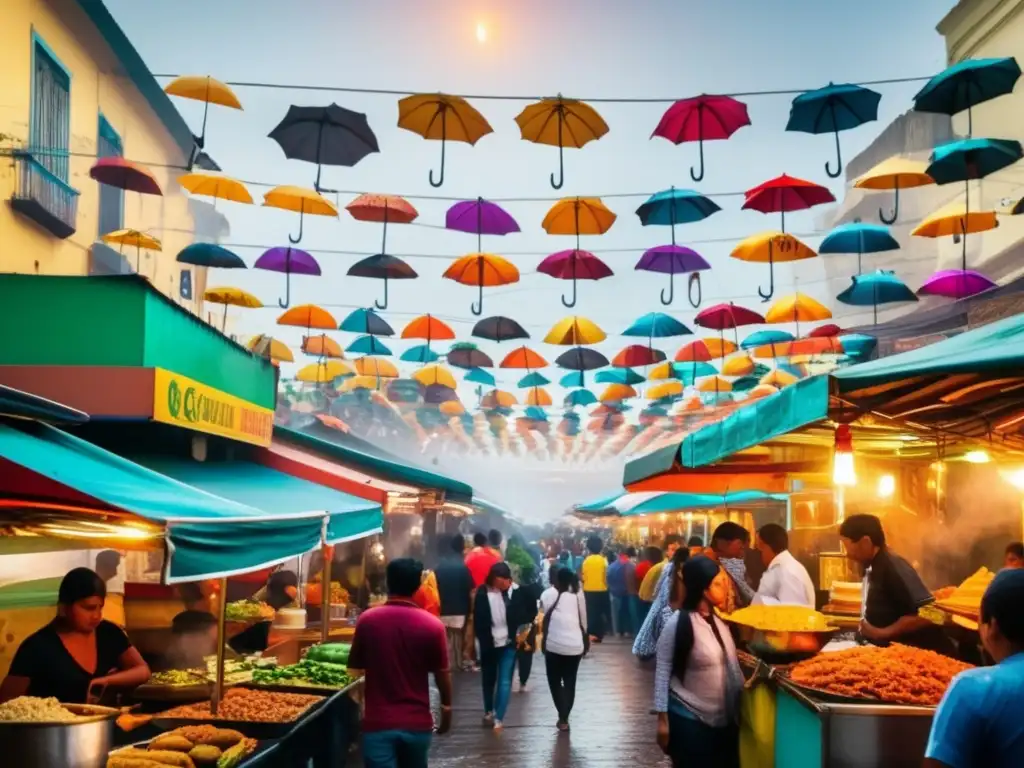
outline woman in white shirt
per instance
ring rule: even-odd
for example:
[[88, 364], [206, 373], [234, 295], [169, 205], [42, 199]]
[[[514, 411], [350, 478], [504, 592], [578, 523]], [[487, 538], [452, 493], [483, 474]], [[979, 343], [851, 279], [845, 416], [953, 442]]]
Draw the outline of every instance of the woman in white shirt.
[[569, 731], [568, 719], [574, 704], [577, 674], [580, 662], [587, 649], [585, 642], [587, 622], [586, 606], [574, 573], [565, 567], [556, 567], [552, 580], [554, 585], [541, 595], [541, 609], [544, 613], [543, 626], [543, 646], [548, 683], [558, 715], [557, 728], [561, 731]]
[[507, 563], [501, 562], [491, 566], [485, 585], [477, 591], [474, 601], [474, 631], [480, 648], [484, 705], [485, 713], [483, 721], [485, 726], [493, 726], [494, 730], [501, 730], [510, 698], [515, 661], [515, 629], [508, 626], [509, 593], [513, 585], [511, 571]]
[[717, 768], [739, 768], [739, 699], [743, 686], [743, 676], [739, 665], [735, 646], [727, 625], [714, 615], [714, 608], [725, 604], [728, 594], [728, 576], [716, 562], [705, 556], [698, 556], [686, 562], [682, 570], [684, 594], [681, 610], [674, 614], [663, 629], [658, 644], [655, 686], [655, 710], [658, 714], [657, 742], [676, 765], [705, 765]]

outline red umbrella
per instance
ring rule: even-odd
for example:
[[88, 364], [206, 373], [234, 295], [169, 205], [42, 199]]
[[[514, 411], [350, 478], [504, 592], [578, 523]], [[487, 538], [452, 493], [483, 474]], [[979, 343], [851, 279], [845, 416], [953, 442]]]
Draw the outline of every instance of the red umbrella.
[[563, 305], [570, 308], [575, 306], [577, 298], [577, 280], [599, 280], [612, 275], [612, 270], [600, 259], [592, 253], [577, 249], [571, 249], [552, 254], [547, 257], [538, 265], [537, 271], [562, 280], [573, 280], [572, 300], [568, 302], [563, 294], [562, 298]]
[[820, 326], [812, 330], [808, 334], [809, 337], [835, 337], [843, 333], [841, 329], [838, 325], [829, 323]]
[[690, 172], [693, 181], [698, 182], [704, 178], [704, 159], [703, 144], [705, 140], [725, 140], [742, 127], [750, 124], [747, 106], [733, 98], [725, 96], [703, 94], [696, 97], [676, 101], [664, 114], [651, 137], [660, 136], [677, 144], [695, 141], [699, 142], [700, 168], [699, 174], [691, 167]]
[[90, 177], [100, 183], [127, 191], [143, 194], [162, 196], [162, 192], [158, 183], [154, 176], [145, 168], [121, 157], [106, 157], [98, 159], [89, 172]]
[[[759, 211], [763, 213], [781, 213], [781, 232], [785, 234], [785, 213], [807, 209], [820, 204], [835, 202], [835, 198], [827, 188], [816, 183], [796, 178], [783, 174], [745, 192], [745, 201], [741, 208]], [[774, 294], [774, 261], [769, 258], [770, 282], [767, 294], [758, 288], [759, 295], [766, 301]]]
[[714, 358], [710, 350], [704, 340], [697, 340], [688, 343], [681, 347], [677, 352], [674, 358], [676, 362], [709, 362]]
[[741, 326], [761, 324], [765, 322], [765, 318], [760, 314], [752, 310], [732, 304], [721, 303], [700, 311], [694, 319], [694, 323], [703, 327], [716, 330], [735, 329]]
[[643, 345], [630, 345], [621, 350], [612, 360], [612, 366], [624, 368], [651, 365], [662, 361], [666, 359], [665, 353], [659, 350]]

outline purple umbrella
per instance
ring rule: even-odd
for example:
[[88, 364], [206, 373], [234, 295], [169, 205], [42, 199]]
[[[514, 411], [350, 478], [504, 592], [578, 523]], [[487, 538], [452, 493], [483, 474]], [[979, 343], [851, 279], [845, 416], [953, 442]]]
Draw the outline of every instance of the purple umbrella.
[[283, 301], [279, 298], [279, 307], [286, 309], [290, 304], [290, 274], [299, 274], [321, 276], [321, 270], [319, 264], [308, 252], [292, 247], [274, 247], [264, 252], [254, 264], [254, 268], [284, 273], [286, 277], [286, 295]]
[[592, 253], [577, 249], [571, 249], [554, 253], [545, 258], [537, 267], [537, 271], [559, 279], [572, 280], [573, 284], [572, 301], [567, 301], [563, 294], [562, 301], [563, 305], [570, 308], [575, 306], [577, 298], [576, 280], [599, 280], [610, 276], [614, 273], [605, 263]]
[[[710, 269], [710, 265], [702, 256], [692, 249], [674, 244], [658, 246], [648, 249], [637, 263], [634, 269], [662, 273], [670, 274], [669, 293], [667, 299], [663, 289], [660, 297], [661, 303], [666, 306], [671, 304], [674, 298], [674, 274], [692, 272], [689, 285], [689, 301], [694, 308], [699, 307], [701, 298], [699, 271]], [[692, 296], [692, 290], [695, 283], [697, 288], [697, 298], [695, 302]]]
[[955, 269], [951, 270], [940, 270], [929, 277], [917, 292], [922, 295], [940, 296], [957, 300], [970, 297], [996, 287], [996, 283], [978, 272], [972, 270]]
[[481, 198], [456, 203], [450, 207], [446, 214], [446, 229], [478, 235], [478, 251], [482, 251], [481, 238], [483, 234], [500, 236], [521, 231], [514, 218], [499, 205]]
[[458, 397], [454, 389], [438, 384], [426, 386], [424, 393], [424, 403], [438, 405], [446, 402], [457, 401]]

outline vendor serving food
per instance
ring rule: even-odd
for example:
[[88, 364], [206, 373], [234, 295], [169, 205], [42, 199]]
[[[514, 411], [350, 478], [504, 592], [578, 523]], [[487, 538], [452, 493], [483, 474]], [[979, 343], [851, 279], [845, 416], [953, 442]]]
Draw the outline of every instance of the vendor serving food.
[[86, 703], [102, 695], [104, 688], [131, 689], [144, 683], [151, 677], [148, 666], [120, 628], [102, 618], [106, 591], [105, 582], [89, 568], [75, 568], [66, 574], [59, 586], [57, 616], [53, 621], [27, 638], [16, 652], [7, 677], [0, 686], [0, 703], [22, 696], [53, 697], [64, 703]]

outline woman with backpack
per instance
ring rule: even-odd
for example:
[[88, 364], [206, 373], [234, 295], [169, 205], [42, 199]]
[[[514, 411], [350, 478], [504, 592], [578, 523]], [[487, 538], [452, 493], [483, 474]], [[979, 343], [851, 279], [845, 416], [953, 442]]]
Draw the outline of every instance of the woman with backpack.
[[564, 732], [569, 730], [569, 717], [574, 704], [577, 674], [581, 659], [589, 649], [589, 637], [587, 631], [587, 611], [583, 595], [580, 591], [576, 574], [565, 568], [559, 568], [552, 579], [553, 585], [541, 595], [541, 609], [544, 615], [542, 626], [542, 648], [544, 652], [547, 677], [550, 690], [558, 714], [557, 729]]

